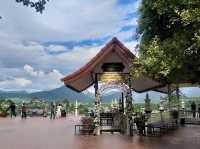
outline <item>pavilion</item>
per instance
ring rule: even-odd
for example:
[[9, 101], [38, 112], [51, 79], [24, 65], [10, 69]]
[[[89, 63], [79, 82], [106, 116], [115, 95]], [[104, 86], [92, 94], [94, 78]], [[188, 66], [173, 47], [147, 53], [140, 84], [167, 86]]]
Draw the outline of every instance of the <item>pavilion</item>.
[[[152, 79], [144, 76], [139, 78], [132, 78], [130, 74], [130, 67], [133, 60], [137, 58], [133, 53], [120, 42], [117, 38], [114, 38], [104, 46], [96, 56], [91, 59], [88, 63], [81, 68], [70, 75], [66, 76], [62, 80], [66, 86], [78, 92], [84, 91], [84, 90], [93, 85], [94, 84], [96, 101], [95, 100], [96, 110], [98, 117], [100, 117], [100, 109], [101, 95], [106, 87], [108, 88], [115, 84], [114, 86], [119, 86], [125, 94], [126, 96], [127, 114], [126, 112], [127, 120], [127, 134], [131, 135], [130, 129], [132, 118], [131, 120], [131, 115], [133, 108], [132, 90], [140, 93], [145, 92], [151, 90], [157, 91], [165, 93], [169, 93], [169, 89], [166, 85]], [[99, 82], [107, 84], [107, 86], [99, 87]]]
[[[133, 59], [137, 58], [133, 53], [120, 42], [117, 38], [113, 38], [110, 42], [106, 44], [106, 46], [101, 49], [100, 52], [85, 65], [81, 68], [75, 72], [63, 78], [62, 79], [62, 80], [66, 86], [78, 92], [84, 91], [86, 89], [92, 85], [98, 80], [100, 81], [100, 79], [101, 75], [105, 73], [105, 70], [101, 69], [104, 64], [122, 64], [124, 68], [122, 72], [119, 72], [127, 76], [130, 76], [130, 66], [133, 60]], [[166, 88], [163, 87], [166, 86], [154, 80], [147, 77], [142, 77], [135, 79], [131, 78], [132, 80], [131, 88], [135, 91], [141, 93], [150, 90], [156, 90], [163, 92], [167, 92]]]

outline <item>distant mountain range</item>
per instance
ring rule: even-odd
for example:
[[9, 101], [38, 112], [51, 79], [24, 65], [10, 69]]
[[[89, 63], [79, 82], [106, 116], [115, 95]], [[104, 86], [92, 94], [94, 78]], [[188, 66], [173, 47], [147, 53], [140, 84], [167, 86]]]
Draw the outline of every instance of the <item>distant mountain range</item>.
[[0, 91], [0, 98], [27, 98], [29, 95], [26, 91]]
[[[0, 98], [19, 98], [23, 100], [38, 99], [49, 100], [47, 101], [60, 100], [67, 99], [72, 102], [73, 102], [76, 100], [77, 100], [81, 102], [94, 102], [95, 98], [94, 93], [88, 92], [90, 91], [85, 91], [81, 93], [78, 93], [64, 86], [62, 87], [47, 91], [33, 92], [35, 93], [29, 93], [25, 91], [0, 91]], [[113, 99], [117, 99], [121, 98], [121, 92], [113, 91], [109, 91], [111, 92], [105, 93], [102, 97], [102, 102], [105, 103], [111, 102]], [[147, 94], [139, 94], [135, 93], [132, 95], [134, 95], [133, 97], [136, 102], [143, 102], [146, 95]], [[154, 97], [153, 98], [156, 102], [159, 101], [159, 95], [152, 93], [154, 94], [150, 94], [150, 97]]]
[[94, 98], [90, 95], [83, 93], [78, 93], [68, 88], [63, 86], [64, 87], [62, 87], [47, 91], [43, 91], [31, 93], [29, 93], [25, 91], [0, 91], [0, 98], [15, 98], [32, 99], [36, 98], [40, 99], [52, 101], [53, 100], [60, 100], [67, 99], [72, 102], [74, 102], [76, 100], [84, 102], [88, 102], [93, 100]]
[[[39, 92], [29, 93], [25, 91], [0, 91], [0, 99], [3, 98], [19, 98], [25, 100], [36, 99], [36, 98], [50, 101], [55, 100], [60, 100], [67, 99], [72, 102], [76, 102], [74, 101], [77, 100], [81, 102], [94, 102], [95, 98], [94, 94], [88, 91], [85, 91], [81, 93], [78, 93], [64, 86], [62, 86], [62, 87], [47, 91], [43, 91]], [[102, 96], [102, 102], [106, 103], [110, 102], [114, 99], [118, 99], [121, 98], [121, 92], [111, 91]], [[191, 89], [186, 88], [185, 89], [181, 89], [182, 93], [187, 95], [190, 97], [194, 96], [199, 97], [200, 95], [200, 89], [198, 88], [189, 88]], [[159, 93], [151, 91], [147, 93], [149, 94], [149, 96], [153, 103], [154, 102], [159, 102], [160, 98], [160, 96], [167, 96], [164, 94]], [[134, 92], [133, 93], [133, 98], [134, 102], [139, 103], [145, 102], [144, 101], [146, 94], [146, 93], [139, 94]]]

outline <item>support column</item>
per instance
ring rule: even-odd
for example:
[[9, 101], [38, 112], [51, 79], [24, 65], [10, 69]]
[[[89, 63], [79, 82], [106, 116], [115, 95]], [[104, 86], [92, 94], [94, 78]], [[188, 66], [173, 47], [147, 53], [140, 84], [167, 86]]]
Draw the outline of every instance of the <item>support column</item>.
[[176, 88], [176, 95], [178, 103], [178, 112], [180, 109], [180, 96], [179, 92], [180, 94], [179, 85], [177, 83]]
[[151, 99], [149, 97], [148, 93], [146, 94], [145, 103], [145, 113], [148, 119], [148, 121], [149, 119], [151, 123], [151, 111], [152, 113], [151, 106]]
[[171, 113], [172, 108], [171, 110], [171, 85], [169, 84], [167, 85], [168, 89], [168, 102], [169, 110]]
[[121, 108], [121, 112], [124, 113], [124, 93], [122, 91], [121, 96], [121, 105], [122, 103]]
[[132, 100], [133, 102], [132, 98], [132, 94], [131, 85], [132, 87], [131, 82], [132, 84], [130, 77], [128, 80], [129, 91], [128, 89], [126, 102], [127, 108], [127, 114], [126, 112], [127, 120], [127, 135], [132, 136], [133, 134], [132, 128], [133, 124], [132, 114], [133, 112], [133, 107]]
[[98, 89], [99, 89], [98, 84], [98, 77], [96, 73], [95, 76], [95, 86], [94, 84], [95, 92], [95, 125], [96, 129], [95, 127], [96, 130], [95, 131], [96, 135], [100, 135], [100, 97]]
[[[179, 120], [181, 116], [179, 115], [183, 115], [181, 111], [179, 110], [181, 109], [180, 106], [181, 102], [180, 101], [180, 96], [179, 92], [180, 94], [179, 86], [177, 83], [176, 88], [176, 95], [178, 104], [178, 108], [177, 111], [178, 109], [177, 114], [177, 123], [178, 121]], [[182, 119], [181, 121], [183, 121]]]

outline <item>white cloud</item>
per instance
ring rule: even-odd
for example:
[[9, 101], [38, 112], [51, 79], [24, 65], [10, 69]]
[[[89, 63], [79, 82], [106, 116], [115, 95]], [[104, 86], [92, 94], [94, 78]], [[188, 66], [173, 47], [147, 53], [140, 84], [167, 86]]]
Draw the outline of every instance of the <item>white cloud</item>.
[[138, 54], [138, 50], [137, 47], [139, 43], [137, 42], [139, 41], [133, 41], [129, 42], [126, 42], [125, 45], [134, 55], [135, 53], [135, 56], [138, 56], [139, 52]]
[[74, 48], [70, 50], [66, 50], [66, 52], [62, 52], [61, 54], [53, 55], [52, 55], [47, 52], [45, 52], [46, 47], [36, 42], [29, 42], [25, 43], [18, 41], [14, 40], [6, 41], [8, 40], [2, 38], [2, 40], [0, 40], [0, 60], [1, 68], [8, 68], [12, 69], [16, 68], [21, 69], [23, 68], [28, 73], [34, 76], [35, 76], [39, 74], [43, 74], [41, 72], [37, 72], [31, 67], [33, 67], [40, 70], [48, 71], [53, 69], [57, 69], [63, 72], [64, 73], [66, 73], [79, 67], [84, 63], [85, 63], [97, 53], [101, 48], [101, 46], [97, 47], [98, 46], [90, 47], [74, 47]]
[[15, 80], [16, 84], [20, 86], [21, 87], [26, 87], [31, 84], [33, 83], [31, 82], [33, 81], [22, 78], [16, 78]]
[[43, 71], [39, 71], [33, 70], [35, 69], [31, 66], [27, 64], [25, 66], [24, 64], [24, 69], [26, 73], [33, 77], [43, 77], [45, 75]]
[[182, 95], [191, 97], [194, 96], [195, 97], [196, 95], [196, 97], [200, 96], [200, 87], [199, 86], [197, 87], [186, 87], [180, 88], [181, 93]]
[[127, 25], [137, 26], [138, 24], [138, 18], [132, 18], [131, 20], [127, 22]]
[[126, 14], [137, 10], [138, 1], [128, 4], [130, 5], [118, 6], [117, 3], [118, 0], [68, 0], [55, 0], [48, 3], [44, 12], [42, 15], [34, 12], [34, 10], [15, 3], [15, 1], [5, 1], [1, 2], [0, 8], [0, 12], [4, 18], [0, 26], [1, 29], [0, 34], [11, 35], [15, 38], [24, 40], [43, 41], [55, 40], [58, 41], [74, 40], [79, 41], [77, 40], [100, 38], [104, 36], [111, 35], [116, 32], [128, 22], [122, 19], [126, 17]]
[[3, 66], [8, 67], [21, 67], [25, 64], [27, 63], [31, 64], [35, 64], [41, 61], [42, 56], [46, 55], [45, 51], [43, 46], [38, 43], [26, 42], [15, 40], [8, 40], [5, 38], [1, 38], [0, 43], [0, 61]]
[[[0, 23], [0, 88], [5, 89], [47, 90], [63, 85], [60, 80], [63, 76], [63, 74], [68, 74], [77, 69], [78, 69], [93, 57], [105, 45], [81, 46], [76, 45], [73, 49], [69, 49], [62, 45], [55, 45], [53, 44], [46, 46], [42, 44], [44, 41], [52, 43], [55, 41], [61, 42], [62, 41], [79, 41], [83, 40], [103, 38], [107, 36], [117, 36], [120, 40], [125, 41], [132, 35], [132, 32], [119, 33], [120, 29], [128, 23], [128, 21], [124, 19], [128, 13], [136, 11], [137, 6], [137, 2], [135, 3], [122, 6], [117, 5], [117, 0], [70, 0], [59, 0], [51, 1], [46, 5], [46, 9], [42, 15], [35, 12], [35, 10], [30, 8], [25, 7], [15, 2], [16, 1], [2, 1], [0, 7], [0, 15], [4, 16]], [[126, 43], [129, 45], [134, 45], [134, 43]]]
[[15, 79], [8, 80], [0, 81], [0, 89], [8, 90], [12, 89], [10, 90], [15, 89], [21, 89], [21, 90], [26, 88], [32, 84], [32, 81], [24, 78], [13, 78]]
[[31, 66], [26, 64], [25, 66], [24, 64], [24, 70], [29, 74], [32, 76], [37, 76], [37, 72], [35, 71], [34, 70], [32, 66], [31, 68]]
[[34, 79], [35, 81], [35, 83], [33, 87], [35, 89], [45, 90], [49, 90], [52, 89], [57, 88], [63, 85], [60, 79], [64, 76], [58, 71], [59, 70], [54, 69], [51, 71], [43, 74], [45, 75], [41, 76], [43, 75], [38, 75], [38, 77]]
[[[7, 71], [4, 71], [3, 75], [7, 75], [7, 78], [4, 78], [4, 80], [0, 80], [0, 89], [9, 90], [24, 90], [28, 91], [37, 90], [48, 90], [56, 88], [62, 86], [62, 82], [59, 80], [64, 76], [58, 70], [54, 69], [48, 72], [46, 72], [39, 70], [34, 69], [31, 65], [27, 65], [27, 63], [24, 67], [24, 69], [22, 68], [16, 71], [18, 71], [20, 75], [20, 77], [17, 77], [13, 74]], [[3, 73], [0, 73], [0, 77], [2, 74]], [[13, 72], [12, 70], [11, 72]]]
[[72, 71], [73, 71], [80, 68], [80, 67], [86, 63], [98, 53], [102, 47], [103, 46], [93, 46], [91, 47], [87, 46], [85, 47], [75, 47], [71, 50], [65, 53], [63, 53], [59, 55], [54, 56], [54, 63], [58, 63], [56, 64], [57, 66], [59, 62], [61, 67], [62, 64], [66, 65], [62, 67], [66, 69], [68, 68]]
[[[87, 47], [76, 47], [68, 53], [68, 49], [61, 45], [51, 45], [47, 47], [42, 46], [40, 41], [47, 41], [51, 40], [60, 41], [70, 41], [74, 40], [76, 41], [89, 39], [100, 38], [110, 35], [118, 37], [124, 41], [130, 36], [132, 36], [132, 31], [116, 34], [120, 30], [122, 26], [126, 25], [128, 21], [123, 19], [127, 14], [137, 10], [138, 6], [138, 2], [133, 3], [128, 5], [120, 6], [117, 5], [117, 0], [87, 0], [89, 1], [81, 0], [73, 1], [75, 0], [55, 0], [57, 1], [52, 1], [46, 5], [46, 9], [42, 15], [37, 13], [33, 9], [27, 8], [13, 1], [3, 1], [0, 6], [0, 13], [4, 18], [0, 24], [0, 65], [3, 67], [16, 68], [14, 67], [20, 68], [27, 64], [34, 66], [35, 68], [49, 70], [55, 68], [65, 73], [73, 68], [76, 68], [77, 64], [81, 64], [92, 57], [98, 50], [95, 45], [94, 51], [90, 48], [88, 53]], [[62, 52], [62, 54], [57, 56], [52, 56], [46, 52]], [[72, 60], [75, 61], [75, 66], [72, 65], [68, 66], [68, 62], [71, 64]], [[10, 11], [11, 7], [13, 11]], [[78, 53], [79, 51], [83, 54]]]
[[125, 42], [125, 41], [131, 39], [129, 38], [134, 39], [135, 33], [135, 31], [134, 30], [131, 30], [127, 31], [119, 32], [113, 35], [116, 36], [120, 41]]
[[[0, 70], [0, 76], [3, 81], [18, 78], [26, 78], [34, 82], [29, 87], [23, 89], [32, 90], [30, 89], [39, 90], [45, 90], [55, 88], [63, 85], [60, 80], [63, 76], [63, 74], [66, 75], [78, 69], [86, 63], [93, 57], [97, 54], [104, 45], [100, 46], [94, 46], [76, 47], [63, 53], [55, 55], [51, 55], [45, 52], [45, 47], [37, 43], [28, 43], [24, 44], [17, 42], [12, 42], [8, 43], [0, 41], [0, 46], [5, 44], [5, 48], [8, 47], [5, 51], [0, 50], [0, 63], [2, 63], [2, 66]], [[137, 43], [137, 42], [125, 42], [124, 44], [132, 51]], [[10, 88], [16, 89], [23, 88], [22, 86], [18, 87], [16, 84], [16, 86], [10, 85]], [[5, 83], [0, 85], [0, 88], [6, 87]], [[9, 62], [5, 60], [10, 59]], [[10, 81], [6, 83], [10, 84]], [[20, 48], [21, 50], [17, 49]]]
[[67, 50], [64, 46], [58, 45], [51, 45], [47, 47], [48, 51], [51, 52], [66, 52]]
[[26, 64], [24, 67], [25, 73], [28, 73], [28, 76], [25, 77], [27, 77], [34, 81], [34, 83], [31, 87], [30, 89], [32, 89], [39, 90], [37, 89], [44, 90], [48, 90], [56, 88], [61, 86], [62, 84], [62, 82], [60, 80], [63, 76], [58, 70], [54, 69], [48, 72], [45, 72], [41, 70], [36, 70], [31, 66]]

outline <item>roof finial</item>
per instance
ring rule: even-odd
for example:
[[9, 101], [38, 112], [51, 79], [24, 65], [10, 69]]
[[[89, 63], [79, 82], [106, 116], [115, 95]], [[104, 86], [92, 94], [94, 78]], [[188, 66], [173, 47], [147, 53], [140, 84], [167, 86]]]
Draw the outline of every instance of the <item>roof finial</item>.
[[116, 38], [118, 37], [113, 37], [112, 42], [117, 42], [120, 41]]

